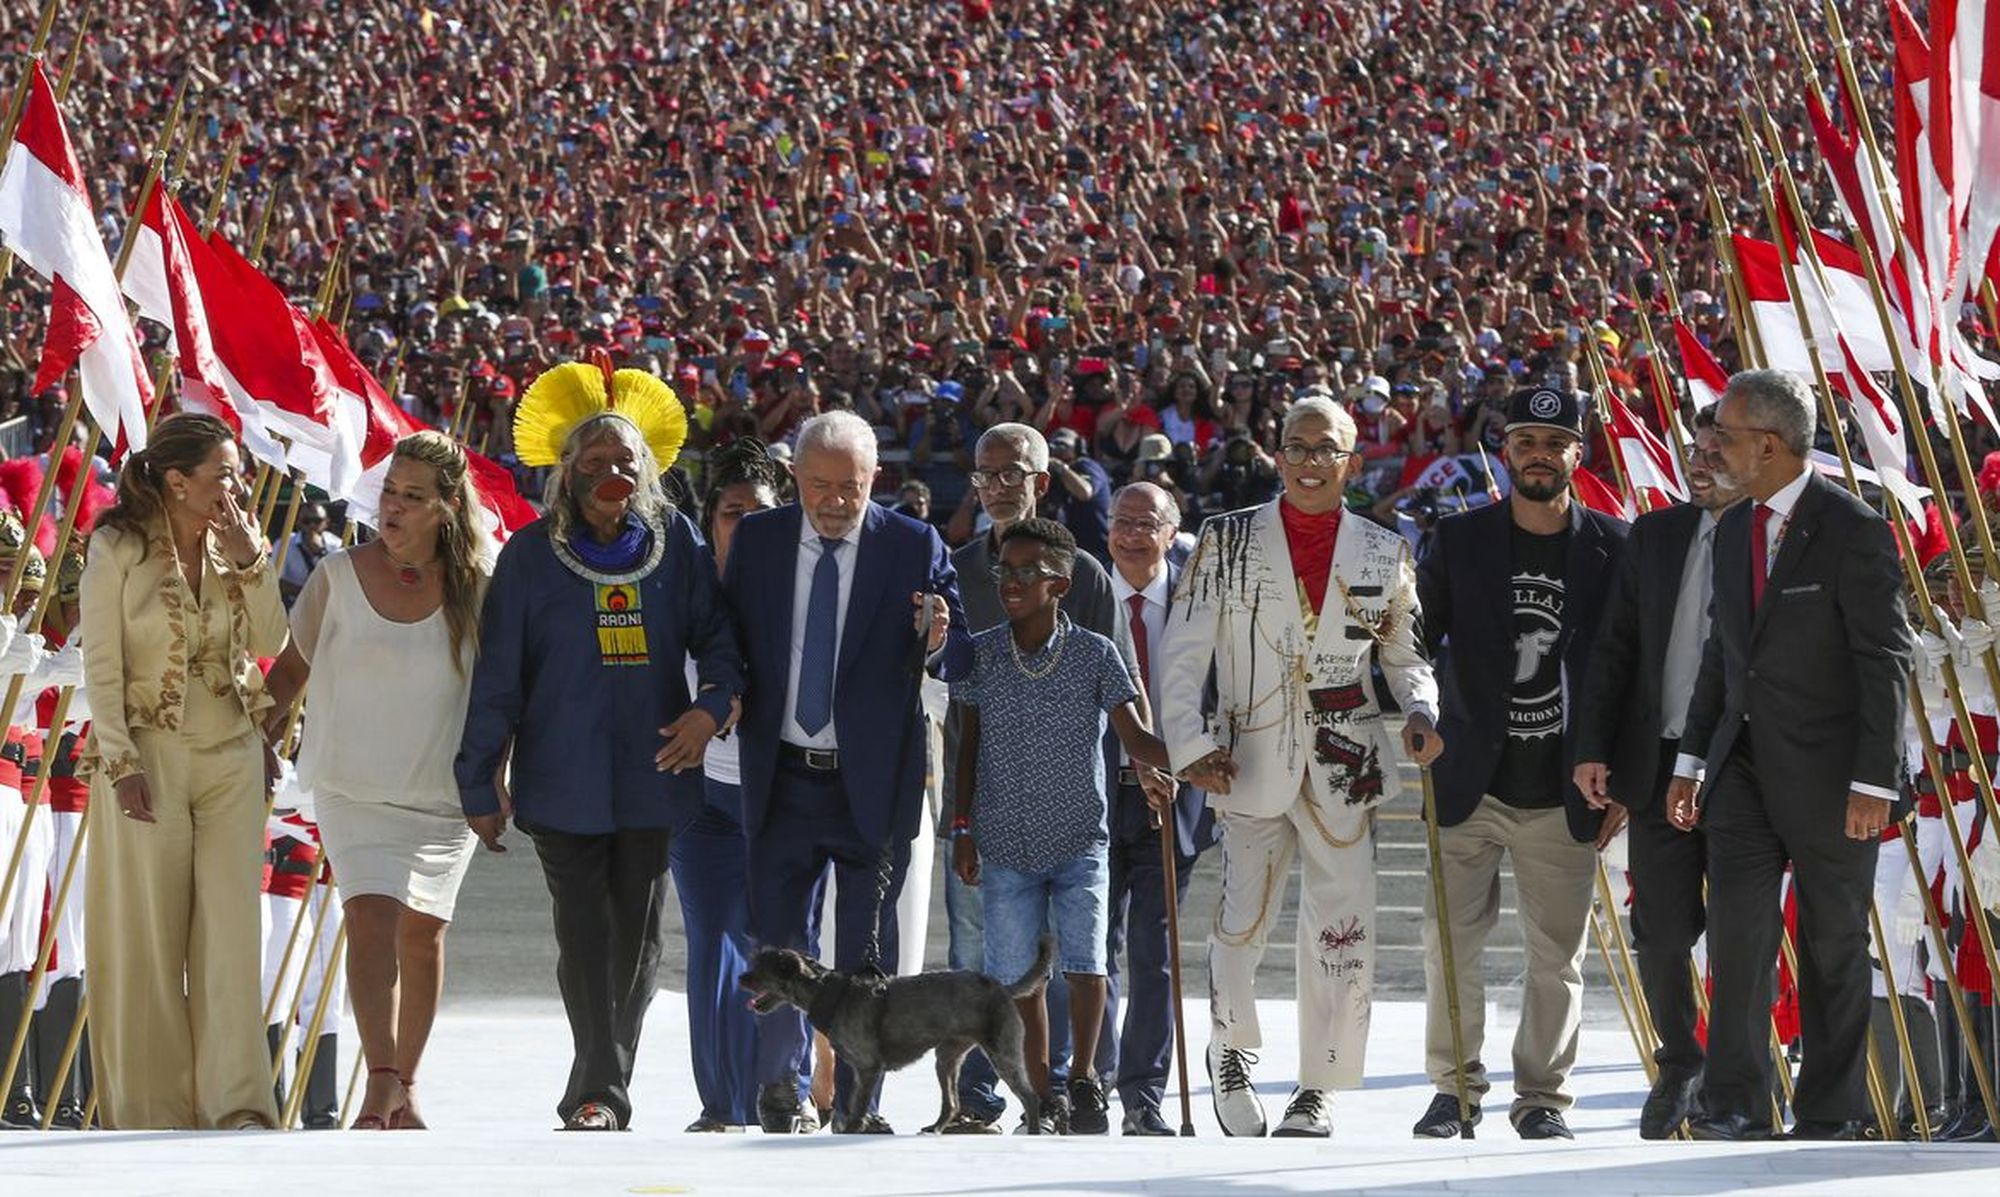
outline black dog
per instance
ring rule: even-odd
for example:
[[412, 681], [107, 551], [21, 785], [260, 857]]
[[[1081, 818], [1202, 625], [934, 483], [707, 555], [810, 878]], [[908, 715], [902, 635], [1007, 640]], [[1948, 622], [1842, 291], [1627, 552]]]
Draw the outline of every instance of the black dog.
[[837, 1112], [833, 1129], [840, 1134], [860, 1129], [886, 1072], [903, 1068], [934, 1049], [942, 1102], [939, 1120], [924, 1130], [936, 1133], [958, 1113], [958, 1075], [965, 1055], [975, 1046], [985, 1050], [999, 1075], [1024, 1105], [1029, 1133], [1038, 1133], [1040, 1102], [1025, 1065], [1023, 1024], [1015, 1004], [1018, 999], [1039, 995], [1048, 980], [1057, 952], [1054, 938], [1043, 936], [1031, 971], [1010, 987], [984, 974], [965, 970], [921, 973], [914, 976], [866, 979], [831, 970], [810, 957], [789, 949], [765, 949], [758, 952], [738, 983], [753, 994], [751, 1008], [765, 1014], [786, 1003], [800, 1009], [858, 1075], [845, 1111]]

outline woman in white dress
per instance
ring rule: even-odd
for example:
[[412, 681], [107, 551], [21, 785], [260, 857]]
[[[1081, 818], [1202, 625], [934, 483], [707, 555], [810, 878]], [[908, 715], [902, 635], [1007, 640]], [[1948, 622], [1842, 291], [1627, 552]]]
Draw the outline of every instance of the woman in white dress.
[[347, 920], [349, 995], [368, 1067], [367, 1088], [355, 1129], [421, 1129], [413, 1081], [437, 1011], [442, 985], [444, 936], [475, 840], [462, 815], [452, 767], [462, 733], [483, 595], [490, 568], [486, 537], [476, 525], [477, 501], [463, 448], [441, 433], [423, 430], [397, 443], [383, 486], [375, 541], [326, 556], [310, 576], [291, 613], [292, 641], [270, 676], [281, 713], [302, 685], [307, 699], [298, 766], [301, 786], [314, 795], [316, 815]]

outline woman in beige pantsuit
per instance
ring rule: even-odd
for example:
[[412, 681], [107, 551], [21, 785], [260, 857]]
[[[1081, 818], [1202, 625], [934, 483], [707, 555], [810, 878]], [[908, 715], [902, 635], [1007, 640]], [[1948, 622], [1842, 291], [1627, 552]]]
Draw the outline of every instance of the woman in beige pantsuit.
[[270, 704], [256, 658], [276, 655], [286, 643], [286, 621], [264, 539], [243, 506], [240, 456], [233, 431], [213, 416], [181, 414], [161, 421], [148, 447], [129, 456], [119, 476], [116, 506], [101, 518], [90, 545], [81, 601], [87, 687], [95, 722], [86, 760], [92, 787], [86, 929], [94, 943], [90, 985], [93, 1058], [106, 1128], [256, 1129], [278, 1123], [261, 1013], [259, 894], [264, 832], [265, 751], [257, 713]]

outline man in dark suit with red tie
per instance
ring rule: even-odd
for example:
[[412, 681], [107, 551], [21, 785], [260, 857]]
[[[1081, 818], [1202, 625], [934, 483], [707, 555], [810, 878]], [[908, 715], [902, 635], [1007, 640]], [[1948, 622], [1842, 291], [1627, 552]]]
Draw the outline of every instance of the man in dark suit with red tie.
[[1867, 1107], [1864, 1066], [1870, 1002], [1868, 915], [1879, 839], [1897, 792], [1906, 688], [1913, 653], [1892, 531], [1877, 512], [1815, 474], [1807, 464], [1815, 426], [1814, 397], [1797, 376], [1767, 369], [1736, 374], [1719, 402], [1715, 430], [1722, 472], [1751, 498], [1722, 517], [1715, 539], [1712, 622], [1666, 801], [1670, 818], [1683, 829], [1701, 824], [1708, 838], [1710, 905], [1730, 916], [1709, 922], [1713, 985], [1704, 1113], [1689, 1124], [1697, 1139], [1756, 1139], [1771, 1135], [1764, 1111], [1772, 1082], [1766, 1019], [1783, 924], [1778, 896], [1787, 863], [1799, 894], [1798, 952], [1803, 1060], [1794, 1092], [1795, 1138], [1859, 1138]]

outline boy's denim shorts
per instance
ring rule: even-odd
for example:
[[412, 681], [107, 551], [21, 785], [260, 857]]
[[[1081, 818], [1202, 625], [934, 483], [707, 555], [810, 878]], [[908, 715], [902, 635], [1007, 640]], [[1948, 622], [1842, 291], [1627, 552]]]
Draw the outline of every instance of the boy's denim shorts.
[[1023, 977], [1034, 963], [1039, 939], [1045, 929], [1054, 931], [1058, 945], [1058, 966], [1065, 974], [1106, 975], [1109, 887], [1108, 849], [1101, 847], [1046, 871], [1027, 872], [982, 862], [979, 887], [984, 917], [984, 971], [1009, 986]]

